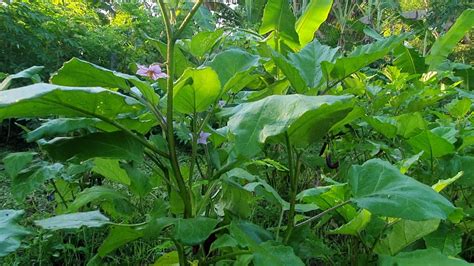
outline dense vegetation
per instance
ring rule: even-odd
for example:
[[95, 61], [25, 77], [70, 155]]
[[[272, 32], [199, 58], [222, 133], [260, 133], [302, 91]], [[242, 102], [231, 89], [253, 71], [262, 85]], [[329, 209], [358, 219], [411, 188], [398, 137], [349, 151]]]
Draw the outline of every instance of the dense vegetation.
[[115, 4], [99, 1], [18, 1], [0, 6], [0, 71], [5, 73], [0, 86], [0, 136], [6, 140], [5, 128], [14, 127], [22, 138], [4, 152], [0, 169], [1, 202], [0, 219], [0, 260], [5, 264], [117, 265], [428, 265], [467, 265], [474, 260], [474, 156], [473, 77], [471, 31], [474, 25], [474, 11], [467, 2], [458, 1], [456, 10], [433, 1], [412, 8], [428, 10], [421, 19], [411, 17], [409, 1], [290, 1], [283, 0], [245, 1], [233, 10], [222, 4], [157, 0], [157, 5], [149, 1]]

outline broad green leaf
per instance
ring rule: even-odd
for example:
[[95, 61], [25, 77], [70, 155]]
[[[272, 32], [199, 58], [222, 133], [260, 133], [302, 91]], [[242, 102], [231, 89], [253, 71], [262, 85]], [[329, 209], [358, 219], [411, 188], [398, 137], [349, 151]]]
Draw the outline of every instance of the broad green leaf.
[[150, 182], [150, 179], [148, 175], [144, 173], [139, 169], [137, 165], [127, 164], [123, 163], [125, 164], [121, 164], [121, 167], [126, 171], [128, 176], [130, 179], [130, 190], [134, 193], [141, 198], [145, 197], [153, 188]]
[[182, 113], [189, 114], [196, 112], [204, 112], [211, 104], [215, 102], [221, 93], [221, 85], [217, 74], [211, 67], [204, 67], [206, 68], [194, 69], [187, 69], [175, 84], [173, 99], [174, 97], [174, 106], [176, 110]]
[[23, 202], [26, 198], [29, 195], [42, 185], [48, 180], [58, 177], [59, 173], [63, 169], [63, 165], [56, 162], [55, 164], [43, 166], [38, 166], [33, 168], [29, 171], [23, 172], [13, 178], [11, 186], [11, 191], [15, 199], [19, 202]]
[[103, 87], [112, 89], [117, 88], [130, 93], [132, 86], [136, 86], [143, 96], [153, 104], [157, 104], [159, 100], [159, 96], [155, 93], [153, 88], [147, 83], [139, 79], [135, 76], [125, 74], [107, 69], [77, 58], [73, 58], [65, 63], [51, 78], [51, 83], [59, 85], [77, 87]]
[[92, 171], [103, 176], [111, 181], [118, 182], [128, 186], [130, 183], [130, 179], [128, 176], [126, 171], [120, 167], [119, 161], [113, 159], [96, 158], [94, 161], [94, 166]]
[[353, 102], [351, 96], [329, 96], [279, 95], [277, 96], [270, 96], [255, 102], [241, 104], [232, 109], [228, 114], [232, 115], [228, 122], [229, 132], [235, 136], [235, 151], [239, 154], [245, 156], [250, 157], [260, 152], [262, 144], [266, 142], [269, 137], [281, 137], [286, 132], [294, 146], [303, 147], [322, 138], [333, 125], [341, 120], [352, 110]]
[[388, 138], [392, 138], [396, 136], [397, 130], [397, 123], [395, 119], [391, 117], [381, 116], [371, 116], [373, 117], [367, 116], [369, 117], [365, 117], [365, 119], [368, 123], [371, 126], [378, 132]]
[[394, 257], [386, 256], [380, 256], [379, 266], [396, 266], [394, 265], [412, 266], [427, 265], [428, 261], [430, 266], [467, 266], [471, 264], [461, 259], [456, 258], [447, 256], [441, 253], [439, 250], [430, 248], [430, 249], [417, 250], [409, 252], [405, 252], [401, 253]]
[[281, 38], [295, 44], [299, 43], [298, 35], [295, 29], [295, 25], [296, 19], [290, 9], [289, 2], [286, 0], [274, 0], [266, 2], [268, 3], [265, 6], [261, 25], [259, 31], [261, 35], [273, 32]]
[[411, 138], [407, 142], [414, 148], [415, 152], [423, 151], [425, 157], [430, 158], [437, 158], [446, 155], [454, 153], [455, 151], [454, 145], [450, 143], [447, 139], [441, 137], [429, 130], [426, 130]]
[[0, 84], [0, 91], [8, 89], [11, 84], [12, 81], [16, 79], [20, 79], [22, 78], [35, 80], [38, 75], [44, 68], [43, 66], [34, 66], [27, 69], [21, 71], [15, 74], [10, 75], [5, 78]]
[[44, 229], [50, 230], [69, 229], [77, 229], [83, 226], [88, 227], [100, 227], [104, 225], [109, 223], [109, 219], [102, 214], [98, 211], [91, 211], [89, 212], [82, 212], [67, 214], [60, 215], [45, 219], [35, 221], [36, 225]]
[[285, 266], [290, 265], [301, 266], [305, 265], [300, 258], [295, 255], [293, 250], [290, 246], [285, 246], [280, 243], [272, 241], [268, 241], [261, 244], [257, 247], [256, 246], [253, 255], [253, 259], [254, 265], [269, 266]]
[[179, 263], [179, 255], [177, 251], [173, 251], [163, 255], [155, 261], [154, 266], [180, 266]]
[[384, 238], [380, 239], [374, 249], [374, 252], [380, 255], [394, 255], [412, 243], [435, 231], [438, 227], [440, 222], [439, 220], [415, 221], [405, 220], [400, 220], [393, 225], [391, 229]]
[[394, 49], [394, 54], [395, 58], [393, 64], [399, 68], [403, 72], [414, 74], [420, 74], [425, 73], [426, 69], [425, 61], [423, 57], [414, 49], [416, 48], [410, 48], [403, 44], [398, 47]]
[[190, 44], [190, 50], [193, 55], [197, 57], [202, 57], [208, 53], [216, 44], [219, 39], [222, 35], [223, 34], [223, 30], [217, 30], [215, 31], [206, 31], [200, 32], [192, 37]]
[[272, 51], [272, 58], [276, 65], [285, 75], [297, 93], [303, 93], [307, 91], [307, 87], [306, 82], [303, 78], [302, 74], [298, 68], [294, 65], [292, 63], [289, 59], [285, 58], [282, 54]]
[[339, 81], [358, 71], [362, 68], [377, 60], [382, 58], [399, 45], [406, 39], [407, 35], [397, 35], [399, 36], [394, 36], [369, 44], [357, 47], [346, 57], [338, 58], [334, 63], [326, 62], [322, 62], [322, 68], [326, 78], [326, 80], [332, 80]]
[[416, 113], [410, 113], [401, 115], [394, 118], [397, 122], [397, 135], [399, 135], [405, 138], [409, 138], [413, 136], [418, 134], [424, 130], [427, 129], [427, 124], [420, 113], [418, 112], [414, 112]]
[[112, 159], [126, 159], [138, 161], [143, 161], [143, 145], [134, 138], [129, 135], [119, 131], [118, 132], [106, 133], [95, 133], [79, 137], [68, 137], [56, 138], [50, 141], [41, 144], [42, 148], [49, 154], [52, 159], [62, 161], [67, 161], [71, 159], [78, 161], [83, 161], [91, 158], [100, 157]]
[[327, 18], [331, 9], [333, 1], [331, 0], [314, 0], [310, 1], [303, 13], [297, 20], [295, 29], [299, 37], [299, 42], [302, 47], [313, 40], [316, 32], [320, 26]]
[[238, 246], [238, 242], [231, 236], [228, 234], [223, 234], [223, 235], [216, 239], [211, 245], [210, 250], [211, 252], [218, 249], [230, 247], [236, 247]]
[[233, 48], [235, 49], [229, 49], [218, 54], [206, 65], [211, 67], [219, 76], [220, 83], [223, 87], [223, 93], [231, 90], [235, 92], [241, 89], [249, 83], [254, 77], [249, 73], [256, 68], [259, 62], [259, 56], [253, 55], [242, 50]]
[[452, 203], [428, 186], [419, 182], [412, 178], [400, 173], [399, 169], [387, 162], [379, 159], [372, 159], [359, 166], [352, 166], [349, 172], [349, 184], [351, 185], [353, 194], [353, 201], [360, 207], [369, 210], [372, 214], [407, 219], [417, 221], [433, 219], [446, 219], [455, 209]]
[[219, 221], [215, 219], [204, 217], [195, 217], [197, 218], [183, 219], [179, 219], [175, 222], [172, 234], [174, 239], [186, 245], [192, 246], [197, 245], [203, 242], [210, 236], [212, 232], [215, 228]]
[[453, 52], [454, 49], [457, 44], [464, 36], [468, 32], [474, 27], [474, 9], [465, 9], [462, 13], [457, 19], [455, 23], [451, 27], [445, 34], [437, 39], [431, 48], [430, 52], [426, 59], [430, 69], [433, 70], [439, 67], [446, 59], [449, 54]]
[[104, 257], [118, 248], [126, 244], [144, 236], [143, 231], [134, 228], [126, 227], [115, 226], [111, 228], [107, 237], [98, 249], [99, 256]]
[[240, 246], [245, 247], [250, 247], [255, 248], [260, 244], [268, 241], [273, 239], [273, 235], [269, 232], [259, 226], [248, 221], [234, 219], [231, 223], [229, 229], [230, 234], [238, 242]]
[[[290, 53], [288, 57], [294, 67], [296, 67], [301, 75], [305, 82], [307, 87], [310, 89], [318, 88], [324, 81], [323, 73], [321, 68], [321, 64], [323, 61], [332, 62], [335, 60], [338, 48], [332, 48], [326, 45], [323, 45], [316, 40], [305, 46], [302, 50], [297, 53]], [[313, 1], [310, 3], [317, 3], [322, 1]], [[284, 67], [280, 69], [286, 74]], [[290, 75], [292, 73], [287, 73]]]
[[123, 194], [115, 189], [103, 186], [95, 186], [85, 189], [78, 194], [74, 201], [70, 204], [68, 208], [68, 212], [77, 212], [83, 207], [92, 202], [97, 203], [106, 202], [104, 201], [112, 202], [118, 204], [123, 201], [126, 204], [132, 205], [128, 201], [127, 196]]
[[462, 250], [462, 237], [463, 233], [460, 228], [459, 228], [445, 224], [441, 224], [438, 229], [434, 232], [424, 237], [425, 243], [427, 248], [435, 248], [439, 250], [444, 254], [448, 256], [457, 256]]
[[333, 230], [329, 231], [330, 234], [336, 234], [353, 235], [357, 236], [361, 231], [365, 229], [366, 225], [367, 226], [371, 219], [371, 214], [368, 210], [362, 209], [352, 220], [338, 228]]
[[4, 167], [8, 175], [12, 178], [14, 178], [24, 169], [31, 163], [34, 157], [37, 153], [35, 152], [19, 152], [15, 153], [11, 153], [9, 154], [4, 158], [3, 159]]
[[[305, 190], [301, 192], [297, 195], [297, 199], [303, 202], [316, 204], [321, 210], [326, 210], [339, 204], [347, 200], [348, 198], [349, 190], [347, 184], [334, 184], [336, 185], [325, 186], [321, 186], [316, 188], [312, 188]], [[351, 221], [357, 214], [357, 210], [351, 205], [348, 204], [334, 210], [339, 214], [347, 221]]]
[[42, 138], [53, 137], [80, 129], [85, 129], [92, 128], [96, 124], [100, 122], [100, 120], [95, 118], [59, 118], [57, 119], [50, 120], [43, 124], [39, 127], [27, 133], [26, 138], [28, 142], [36, 141]]
[[20, 247], [22, 238], [31, 233], [23, 227], [17, 224], [19, 218], [23, 215], [24, 211], [22, 210], [0, 210], [0, 257], [5, 256], [13, 252]]
[[461, 98], [463, 99], [456, 99], [447, 105], [448, 110], [451, 115], [457, 118], [461, 118], [468, 114], [471, 109], [472, 103], [471, 99], [465, 98]]
[[0, 121], [6, 118], [43, 117], [59, 115], [65, 117], [93, 117], [115, 119], [119, 114], [134, 113], [141, 111], [144, 107], [139, 102], [132, 98], [110, 90], [96, 87], [85, 88], [73, 87], [67, 87], [41, 83], [36, 84], [0, 92]]
[[293, 249], [296, 255], [304, 261], [311, 259], [324, 259], [335, 254], [333, 250], [325, 244], [323, 238], [317, 235], [312, 228], [310, 224], [305, 225], [294, 228], [290, 237], [288, 243]]

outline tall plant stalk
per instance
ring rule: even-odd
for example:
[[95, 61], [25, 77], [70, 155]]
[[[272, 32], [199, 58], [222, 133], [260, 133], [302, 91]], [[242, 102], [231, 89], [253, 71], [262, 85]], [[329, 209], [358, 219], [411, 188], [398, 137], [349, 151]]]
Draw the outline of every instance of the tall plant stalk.
[[[162, 0], [158, 0], [162, 16], [165, 26], [167, 42], [166, 64], [168, 77], [167, 82], [167, 96], [166, 131], [166, 136], [168, 144], [169, 159], [174, 177], [179, 190], [179, 194], [184, 204], [184, 210], [183, 214], [184, 218], [191, 218], [193, 215], [191, 195], [191, 188], [187, 186], [180, 169], [177, 153], [174, 132], [173, 117], [174, 119], [174, 101], [173, 97], [174, 93], [174, 85], [175, 65], [174, 54], [176, 41], [189, 23], [194, 15], [204, 0], [198, 0], [190, 11], [186, 16], [178, 29], [174, 32], [168, 9]], [[180, 265], [188, 265], [183, 246], [176, 242], [177, 251], [179, 255], [179, 259]]]

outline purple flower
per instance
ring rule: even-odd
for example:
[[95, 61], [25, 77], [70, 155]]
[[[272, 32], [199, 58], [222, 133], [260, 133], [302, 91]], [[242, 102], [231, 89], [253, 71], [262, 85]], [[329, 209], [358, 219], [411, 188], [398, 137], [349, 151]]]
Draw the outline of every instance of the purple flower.
[[205, 132], [201, 131], [199, 135], [199, 137], [197, 141], [198, 144], [202, 144], [206, 145], [207, 143], [207, 141], [208, 137], [212, 134]]
[[218, 103], [218, 105], [221, 109], [222, 108], [225, 106], [226, 102], [224, 100], [220, 100]]
[[147, 66], [137, 64], [138, 69], [136, 73], [138, 75], [151, 78], [152, 80], [156, 80], [160, 78], [164, 78], [168, 77], [167, 74], [163, 73], [161, 67], [157, 64], [152, 64], [148, 67], [145, 67]]

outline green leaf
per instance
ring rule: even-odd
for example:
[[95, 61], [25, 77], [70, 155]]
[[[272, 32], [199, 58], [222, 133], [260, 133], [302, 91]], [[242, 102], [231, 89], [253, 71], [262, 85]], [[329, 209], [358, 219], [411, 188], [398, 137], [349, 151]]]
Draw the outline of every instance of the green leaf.
[[204, 67], [206, 68], [194, 69], [187, 69], [176, 83], [174, 90], [174, 106], [176, 110], [182, 113], [189, 114], [206, 111], [209, 106], [216, 101], [221, 93], [221, 85], [217, 74], [211, 67]]
[[223, 234], [223, 235], [216, 239], [211, 245], [210, 250], [211, 252], [218, 249], [230, 247], [236, 247], [238, 246], [238, 242], [231, 236], [228, 234]]
[[409, 139], [408, 142], [414, 149], [416, 153], [417, 152], [424, 151], [424, 157], [429, 158], [433, 157], [436, 158], [444, 156], [450, 154], [454, 153], [455, 151], [454, 145], [444, 138], [439, 136], [431, 131], [426, 130]]
[[150, 182], [150, 180], [149, 176], [141, 171], [138, 167], [138, 166], [130, 164], [124, 164], [121, 164], [121, 166], [127, 173], [130, 179], [131, 184], [130, 185], [130, 190], [135, 194], [141, 198], [145, 197], [153, 188]]
[[277, 96], [270, 96], [255, 102], [241, 104], [230, 110], [231, 117], [228, 122], [229, 131], [235, 136], [235, 151], [239, 154], [245, 156], [250, 157], [260, 152], [262, 144], [266, 142], [269, 137], [280, 137], [287, 132], [293, 145], [303, 147], [322, 138], [333, 125], [344, 118], [352, 109], [353, 105], [352, 96], [329, 96], [279, 95]]
[[426, 58], [430, 70], [436, 69], [445, 61], [447, 57], [454, 49], [457, 44], [464, 36], [464, 35], [474, 27], [474, 9], [465, 9], [462, 13], [457, 19], [455, 23], [451, 27], [445, 34], [437, 39], [431, 48], [429, 55]]
[[407, 35], [397, 35], [399, 36], [394, 36], [366, 45], [356, 47], [356, 49], [346, 57], [338, 58], [334, 63], [326, 62], [322, 62], [322, 68], [327, 80], [332, 80], [339, 81], [358, 71], [362, 68], [377, 60], [382, 58], [399, 45], [406, 39]]
[[371, 219], [371, 214], [368, 210], [362, 209], [349, 223], [345, 224], [340, 227], [336, 229], [332, 230], [329, 231], [330, 234], [337, 234], [352, 235], [356, 236], [367, 226]]
[[179, 266], [179, 255], [177, 251], [173, 251], [163, 255], [155, 261], [154, 266]]
[[397, 124], [396, 120], [390, 117], [382, 116], [367, 116], [369, 117], [365, 117], [365, 119], [371, 127], [373, 127], [375, 130], [383, 135], [388, 138], [392, 138], [396, 136], [397, 130]]
[[215, 46], [217, 42], [223, 34], [223, 30], [217, 30], [215, 31], [204, 31], [200, 32], [192, 37], [190, 44], [190, 50], [193, 55], [197, 57], [202, 57], [212, 50], [211, 49]]
[[12, 178], [14, 178], [24, 169], [32, 162], [33, 158], [37, 153], [35, 152], [18, 152], [16, 153], [11, 153], [9, 154], [3, 159], [4, 167], [8, 175]]
[[114, 119], [120, 114], [131, 113], [135, 113], [143, 110], [144, 106], [134, 99], [116, 92], [96, 87], [87, 88], [71, 87], [67, 87], [41, 83], [36, 84], [0, 92], [0, 121], [6, 118], [43, 117], [51, 116], [76, 117], [93, 117]]
[[380, 239], [374, 249], [374, 252], [380, 255], [394, 255], [409, 245], [429, 234], [436, 230], [439, 225], [440, 220], [414, 221], [406, 220], [402, 220], [397, 222], [393, 225], [391, 229], [384, 238]]
[[44, 68], [43, 66], [34, 66], [27, 69], [25, 69], [15, 74], [10, 75], [5, 78], [0, 84], [0, 91], [8, 89], [12, 81], [12, 80], [17, 79], [25, 78], [26, 79], [30, 79], [34, 80], [35, 78]]
[[50, 120], [43, 124], [39, 127], [34, 130], [27, 133], [26, 138], [27, 141], [30, 142], [36, 141], [42, 138], [52, 137], [67, 133], [81, 129], [86, 129], [94, 127], [101, 120], [94, 118], [60, 118], [56, 119]]
[[120, 201], [130, 205], [132, 205], [128, 201], [127, 196], [114, 189], [108, 187], [102, 186], [92, 186], [94, 187], [87, 188], [80, 192], [72, 203], [68, 206], [68, 212], [77, 212], [81, 208], [92, 202], [97, 203], [105, 202], [106, 201], [116, 203]]
[[211, 67], [219, 76], [220, 83], [223, 87], [223, 92], [231, 91], [236, 92], [248, 84], [254, 77], [249, 73], [258, 66], [260, 57], [239, 49], [229, 49], [218, 54], [206, 65]]
[[452, 203], [439, 194], [430, 187], [400, 173], [398, 169], [389, 163], [378, 159], [372, 159], [359, 166], [352, 166], [349, 172], [349, 184], [351, 185], [353, 194], [353, 200], [360, 207], [369, 210], [372, 214], [393, 217], [408, 219], [418, 221], [432, 219], [446, 219], [455, 209]]
[[234, 219], [231, 223], [229, 229], [230, 234], [236, 239], [240, 246], [245, 247], [250, 247], [255, 248], [260, 244], [269, 240], [273, 240], [273, 235], [269, 232], [259, 226], [252, 223], [248, 221]]
[[434, 232], [424, 237], [425, 243], [427, 248], [435, 248], [439, 250], [444, 254], [448, 256], [457, 256], [462, 250], [462, 238], [463, 232], [458, 228], [454, 226], [450, 226], [446, 224], [441, 224], [438, 229]]
[[[317, 205], [321, 210], [326, 210], [339, 204], [347, 200], [347, 196], [350, 192], [347, 184], [337, 184], [333, 185], [327, 186], [322, 186], [315, 188], [308, 189], [301, 192], [297, 195], [297, 199], [307, 203], [312, 203]], [[337, 209], [336, 208], [336, 212], [342, 216], [346, 221], [351, 221], [357, 215], [357, 211], [352, 205], [347, 204]]]
[[[305, 46], [302, 50], [297, 53], [290, 53], [288, 56], [293, 66], [297, 68], [305, 82], [307, 87], [310, 89], [318, 88], [325, 81], [323, 75], [321, 64], [323, 61], [332, 62], [335, 60], [338, 48], [332, 48], [326, 45], [323, 45], [316, 40]], [[313, 1], [310, 3], [318, 3], [322, 1]], [[285, 68], [281, 68], [285, 75]], [[287, 73], [290, 75], [292, 73]]]
[[398, 47], [394, 49], [395, 58], [392, 64], [396, 66], [403, 72], [414, 74], [420, 74], [425, 73], [426, 69], [425, 61], [423, 57], [415, 50], [417, 49], [407, 47], [407, 46], [403, 44]]
[[94, 166], [92, 171], [103, 176], [108, 179], [112, 181], [121, 183], [128, 186], [131, 182], [128, 176], [126, 171], [120, 167], [119, 160], [99, 158], [95, 158], [94, 161]]
[[23, 227], [15, 223], [19, 220], [19, 218], [24, 214], [24, 210], [0, 210], [0, 257], [5, 256], [13, 252], [20, 247], [22, 238], [31, 233]]
[[136, 86], [143, 96], [153, 104], [157, 104], [159, 100], [159, 96], [155, 93], [153, 88], [147, 83], [139, 79], [135, 76], [125, 74], [107, 69], [77, 58], [73, 58], [66, 62], [51, 78], [51, 83], [59, 85], [77, 87], [94, 87], [117, 88], [130, 93], [132, 86]]
[[48, 142], [41, 143], [42, 148], [47, 152], [53, 160], [66, 161], [70, 160], [83, 161], [91, 158], [100, 157], [112, 159], [126, 159], [138, 161], [142, 161], [144, 148], [142, 144], [128, 134], [118, 131], [119, 132], [103, 133], [95, 133], [79, 137], [66, 137], [56, 138]]
[[23, 172], [16, 176], [12, 180], [11, 191], [15, 199], [19, 202], [23, 202], [29, 194], [30, 194], [43, 184], [48, 180], [56, 178], [59, 174], [63, 168], [63, 164], [55, 163], [55, 164], [43, 166], [34, 167], [29, 171]]
[[186, 245], [192, 246], [197, 245], [205, 241], [211, 234], [219, 221], [215, 219], [204, 217], [195, 217], [197, 218], [183, 219], [178, 219], [175, 223], [172, 234], [175, 239]]
[[420, 113], [418, 112], [413, 112], [415, 113], [411, 113], [405, 114], [395, 117], [395, 119], [397, 123], [397, 135], [399, 135], [405, 138], [409, 138], [413, 136], [418, 134], [424, 130], [427, 129], [427, 124]]
[[457, 258], [451, 257], [446, 256], [436, 249], [425, 249], [423, 250], [417, 250], [409, 252], [405, 252], [401, 253], [394, 257], [385, 256], [381, 256], [379, 263], [380, 266], [393, 266], [398, 265], [409, 266], [413, 266], [426, 265], [428, 261], [430, 266], [467, 266], [472, 264]]
[[109, 223], [109, 219], [102, 214], [98, 211], [92, 211], [88, 212], [82, 212], [60, 215], [45, 219], [35, 221], [36, 225], [44, 229], [50, 230], [69, 229], [77, 229], [83, 226], [88, 227], [100, 227], [104, 225]]
[[289, 59], [285, 58], [282, 54], [272, 51], [272, 58], [274, 62], [278, 67], [285, 75], [297, 93], [303, 93], [307, 91], [307, 87], [306, 82], [303, 78], [301, 71], [294, 65], [292, 63]]
[[266, 2], [268, 3], [265, 6], [261, 25], [259, 31], [261, 35], [273, 32], [283, 39], [295, 44], [299, 43], [298, 35], [295, 29], [295, 25], [296, 19], [290, 9], [289, 2], [286, 0], [274, 0]]
[[443, 180], [439, 180], [436, 184], [432, 185], [432, 187], [436, 192], [440, 192], [441, 191], [449, 185], [453, 183], [459, 179], [459, 178], [463, 176], [464, 172], [460, 171], [458, 174], [451, 178]]
[[279, 266], [294, 265], [296, 266], [301, 265], [301, 266], [305, 265], [300, 258], [295, 255], [292, 248], [288, 246], [281, 245], [280, 243], [272, 241], [268, 241], [261, 244], [255, 248], [253, 255], [253, 259], [254, 265], [269, 266]]
[[143, 231], [132, 228], [126, 227], [115, 226], [111, 228], [107, 237], [98, 249], [99, 256], [104, 257], [118, 248], [126, 244], [144, 236]]
[[466, 98], [461, 98], [463, 99], [455, 99], [450, 103], [447, 106], [449, 113], [453, 116], [457, 118], [461, 118], [465, 116], [471, 110], [472, 102], [470, 99]]
[[316, 32], [320, 26], [327, 18], [331, 9], [333, 1], [331, 0], [317, 0], [315, 1], [310, 1], [306, 8], [302, 14], [298, 19], [296, 23], [296, 31], [299, 37], [299, 42], [302, 47], [313, 40]]

